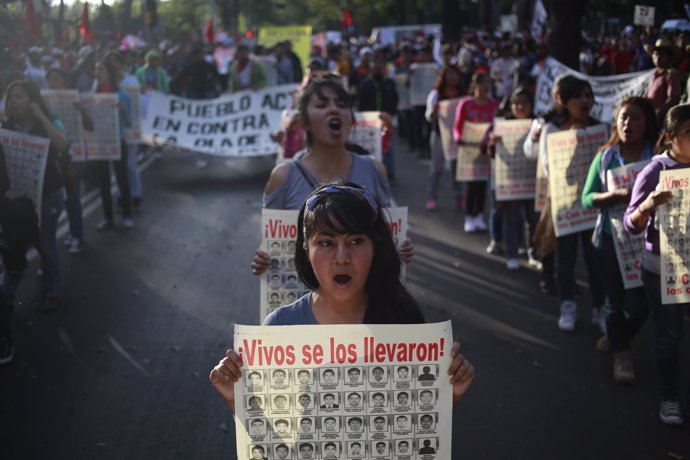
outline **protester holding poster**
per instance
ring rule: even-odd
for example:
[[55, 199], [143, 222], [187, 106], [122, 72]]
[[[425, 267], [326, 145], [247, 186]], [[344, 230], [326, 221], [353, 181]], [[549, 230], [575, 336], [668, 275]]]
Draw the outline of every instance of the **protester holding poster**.
[[[69, 144], [64, 132], [64, 128], [60, 119], [51, 116], [40, 94], [39, 88], [33, 83], [27, 80], [20, 80], [10, 84], [7, 91], [7, 102], [5, 108], [6, 123], [2, 127], [10, 130], [50, 139], [48, 158], [43, 181], [40, 209], [40, 226], [39, 249], [43, 274], [42, 279], [42, 299], [39, 307], [45, 311], [54, 310], [57, 306], [59, 268], [57, 238], [57, 223], [64, 206], [63, 177], [59, 166], [68, 152]], [[12, 298], [22, 278], [18, 273], [7, 272], [5, 276], [3, 290], [6, 296]]]
[[[296, 257], [301, 281], [313, 290], [292, 304], [278, 309], [266, 318], [263, 325], [405, 324], [423, 323], [424, 319], [419, 306], [401, 282], [399, 276], [401, 263], [379, 203], [371, 192], [354, 184], [333, 183], [322, 186], [311, 193], [301, 208], [298, 223]], [[235, 412], [235, 398], [234, 385], [242, 376], [242, 358], [232, 349], [210, 373], [210, 380], [223, 397], [231, 411]], [[460, 353], [460, 344], [455, 341], [451, 353], [452, 362], [447, 370], [452, 386], [453, 402], [458, 403], [474, 379], [474, 368]], [[302, 394], [299, 398], [300, 409], [306, 417], [317, 412], [311, 394], [316, 386], [311, 370], [306, 370], [298, 385]], [[363, 407], [361, 393], [356, 391], [363, 379], [360, 368], [353, 367], [348, 372], [351, 387], [345, 412], [358, 415]], [[387, 376], [383, 368], [372, 368], [368, 386], [386, 388]], [[434, 391], [419, 390], [418, 402], [428, 405], [434, 405]], [[434, 381], [441, 375], [422, 369], [419, 380]], [[386, 395], [371, 394], [373, 408], [385, 403]], [[349, 424], [353, 432], [361, 431], [362, 422], [361, 418]], [[252, 385], [263, 386], [265, 379], [259, 374]], [[409, 368], [403, 372], [398, 371], [398, 378], [409, 378]], [[254, 408], [258, 411], [262, 406], [255, 401]], [[332, 404], [324, 397], [321, 405]], [[252, 401], [246, 401], [250, 411]]]
[[[336, 82], [331, 79], [313, 80], [305, 89], [298, 103], [298, 111], [302, 119], [306, 135], [307, 153], [294, 161], [281, 164], [274, 168], [265, 187], [263, 207], [273, 209], [298, 209], [310, 193], [321, 184], [337, 179], [344, 179], [367, 188], [384, 207], [391, 206], [391, 195], [384, 166], [379, 162], [369, 157], [357, 155], [347, 150], [346, 143], [354, 122], [354, 115], [350, 98], [346, 91]], [[270, 257], [264, 250], [258, 249], [251, 266], [253, 274], [260, 275], [270, 267]], [[400, 248], [400, 255], [404, 262], [410, 262], [414, 252], [412, 241], [408, 238]]]
[[[131, 197], [127, 165], [128, 159], [128, 153], [124, 130], [131, 125], [131, 102], [128, 94], [119, 88], [120, 76], [120, 70], [116, 64], [98, 63], [96, 70], [96, 87], [98, 93], [116, 93], [118, 101], [119, 125], [119, 135], [121, 155], [119, 160], [115, 161], [113, 165], [119, 189], [123, 213], [123, 226], [128, 229], [133, 227]], [[99, 161], [94, 164], [99, 182], [103, 213], [103, 219], [97, 224], [96, 231], [112, 229], [114, 224], [113, 209], [111, 190], [111, 182], [110, 161]]]
[[[71, 142], [70, 153], [75, 153], [75, 143], [81, 148], [82, 158], [80, 163], [73, 166], [74, 175], [65, 178], [65, 190], [66, 194], [65, 207], [68, 218], [70, 236], [67, 243], [69, 252], [73, 255], [82, 251], [84, 238], [83, 227], [83, 215], [81, 201], [81, 182], [84, 175], [86, 154], [83, 136], [83, 130], [93, 131], [93, 121], [81, 102], [76, 102], [73, 107], [78, 123], [81, 123], [80, 137]], [[63, 90], [68, 88], [68, 79], [66, 74], [60, 69], [55, 68], [48, 71], [47, 75], [48, 87], [52, 90]]]
[[[494, 177], [495, 185], [495, 210], [502, 212], [502, 218], [498, 219], [505, 248], [506, 264], [507, 269], [513, 271], [519, 269], [518, 252], [526, 222], [528, 229], [528, 250], [529, 264], [535, 266], [541, 265], [535, 257], [535, 250], [532, 245], [536, 224], [536, 219], [531, 200], [522, 198], [530, 183], [535, 181], [534, 162], [526, 159], [522, 153], [522, 145], [533, 116], [533, 100], [531, 94], [526, 88], [518, 87], [512, 93], [510, 97], [511, 114], [504, 120], [495, 120], [494, 129], [487, 132], [487, 148], [491, 157], [495, 159]], [[504, 200], [499, 194], [500, 185], [505, 184], [507, 189], [512, 188], [518, 198], [508, 197]], [[491, 253], [501, 240], [497, 238], [498, 242], [492, 238], [486, 252]]]
[[[635, 182], [624, 220], [626, 229], [635, 234], [645, 231], [645, 242], [642, 260], [642, 277], [647, 298], [654, 322], [654, 349], [658, 375], [661, 385], [661, 399], [659, 415], [662, 422], [671, 425], [680, 425], [684, 422], [680, 403], [681, 395], [679, 356], [679, 349], [683, 331], [684, 311], [690, 307], [690, 303], [686, 302], [667, 305], [662, 305], [662, 289], [660, 251], [660, 236], [656, 211], [658, 207], [670, 202], [679, 191], [670, 191], [670, 187], [660, 183], [660, 171], [671, 171], [690, 167], [690, 105], [681, 105], [673, 108], [667, 113], [664, 126], [663, 153], [654, 157], [650, 163], [639, 174]], [[685, 232], [689, 231], [686, 219]]]
[[[467, 91], [465, 87], [462, 75], [457, 67], [450, 65], [441, 69], [434, 87], [430, 92], [427, 98], [425, 117], [431, 125], [431, 130], [429, 142], [430, 146], [431, 162], [429, 177], [428, 199], [426, 205], [426, 209], [432, 211], [438, 208], [438, 190], [442, 173], [446, 165], [446, 158], [444, 154], [443, 145], [439, 122], [439, 102], [455, 99], [466, 95]], [[463, 209], [463, 202], [462, 183], [456, 180], [457, 157], [450, 160], [450, 167], [455, 195], [457, 209]]]
[[[590, 84], [571, 75], [564, 75], [555, 82], [553, 89], [553, 108], [546, 117], [547, 123], [535, 133], [529, 133], [524, 145], [525, 155], [533, 157], [537, 155], [547, 177], [549, 173], [549, 150], [547, 139], [551, 134], [569, 130], [581, 130], [599, 124], [599, 121], [591, 117], [590, 112], [594, 103], [593, 95]], [[566, 331], [574, 331], [577, 317], [577, 304], [575, 300], [575, 278], [574, 271], [577, 255], [578, 239], [582, 240], [584, 258], [587, 268], [590, 292], [592, 301], [592, 322], [603, 329], [605, 325], [600, 309], [605, 300], [601, 279], [593, 259], [593, 247], [591, 241], [591, 230], [584, 230], [558, 237], [557, 242], [555, 265], [560, 306], [559, 329]], [[542, 214], [541, 225], [545, 219], [552, 220], [552, 212], [557, 213], [550, 206], [548, 212]], [[549, 194], [557, 193], [552, 189]], [[551, 237], [555, 239], [555, 234]]]
[[[454, 140], [462, 147], [467, 140], [463, 140], [463, 130], [466, 122], [479, 123], [492, 123], [500, 102], [490, 97], [491, 81], [488, 75], [484, 73], [475, 73], [472, 77], [469, 90], [469, 96], [460, 100], [457, 106], [453, 134]], [[483, 212], [486, 193], [487, 180], [468, 181], [466, 199], [466, 214], [464, 228], [465, 232], [485, 231], [487, 228], [483, 218]]]
[[244, 43], [237, 46], [233, 63], [230, 65], [229, 76], [229, 89], [231, 93], [250, 89], [255, 91], [262, 88], [266, 85], [266, 79], [261, 65], [256, 61], [250, 58], [249, 53], [249, 48]]
[[608, 142], [596, 156], [591, 164], [582, 194], [582, 203], [585, 208], [599, 208], [599, 214], [593, 237], [596, 257], [601, 267], [602, 280], [608, 303], [604, 312], [607, 332], [598, 342], [597, 347], [601, 352], [610, 349], [614, 354], [613, 377], [616, 382], [627, 384], [634, 383], [635, 376], [630, 343], [642, 327], [648, 314], [648, 305], [644, 296], [643, 288], [625, 289], [616, 252], [609, 209], [620, 204], [628, 205], [630, 198], [630, 189], [624, 186], [613, 189], [608, 188], [606, 176], [607, 170], [633, 163], [650, 160], [653, 155], [658, 135], [655, 111], [649, 100], [639, 97], [631, 97], [624, 100], [616, 110], [616, 125]]

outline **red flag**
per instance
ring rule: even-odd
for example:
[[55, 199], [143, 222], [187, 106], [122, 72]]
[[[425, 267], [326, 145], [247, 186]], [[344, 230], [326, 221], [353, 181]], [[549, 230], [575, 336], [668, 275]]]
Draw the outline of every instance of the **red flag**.
[[348, 8], [343, 8], [342, 13], [342, 27], [343, 29], [347, 29], [353, 26], [354, 22], [352, 15]]
[[27, 0], [26, 4], [25, 15], [25, 20], [29, 31], [31, 36], [34, 40], [38, 40], [40, 36], [40, 30], [33, 2], [33, 0]]
[[92, 40], [92, 33], [89, 18], [89, 13], [88, 2], [85, 2], [83, 8], [79, 30], [84, 44], [89, 44]]
[[212, 16], [208, 21], [208, 22], [205, 29], [204, 36], [205, 39], [207, 43], [212, 44], [215, 42], [214, 22], [214, 18]]

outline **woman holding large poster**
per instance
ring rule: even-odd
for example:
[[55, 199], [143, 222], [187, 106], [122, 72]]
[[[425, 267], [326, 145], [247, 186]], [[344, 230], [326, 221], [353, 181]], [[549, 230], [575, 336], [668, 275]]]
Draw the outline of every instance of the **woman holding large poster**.
[[[680, 383], [679, 350], [683, 331], [684, 311], [690, 307], [690, 303], [677, 303], [670, 305], [662, 305], [661, 258], [660, 230], [658, 215], [659, 206], [669, 203], [675, 195], [682, 196], [682, 190], [669, 191], [669, 187], [659, 188], [661, 172], [690, 168], [690, 105], [681, 105], [673, 108], [666, 114], [663, 153], [654, 157], [650, 163], [640, 172], [635, 181], [630, 202], [625, 214], [624, 225], [629, 232], [637, 234], [645, 231], [645, 241], [642, 259], [642, 279], [654, 322], [654, 348], [658, 374], [661, 385], [661, 401], [659, 415], [662, 422], [671, 425], [680, 425], [684, 422], [680, 403], [681, 395]], [[687, 231], [687, 219], [678, 223]]]
[[[264, 208], [294, 210], [299, 208], [310, 193], [321, 184], [340, 179], [355, 183], [368, 189], [385, 208], [391, 206], [391, 194], [384, 165], [372, 158], [355, 154], [347, 150], [347, 139], [354, 123], [354, 113], [349, 95], [339, 84], [331, 79], [313, 80], [307, 87], [298, 101], [298, 111], [303, 122], [306, 135], [307, 153], [294, 161], [281, 164], [274, 168], [265, 187]], [[270, 266], [270, 256], [259, 248], [251, 265], [253, 274], [260, 275]], [[404, 262], [410, 262], [415, 248], [409, 239], [401, 246], [400, 255]]]
[[[62, 122], [58, 117], [51, 116], [37, 86], [29, 80], [20, 80], [10, 84], [7, 90], [7, 99], [5, 110], [7, 122], [2, 125], [7, 129], [50, 139], [48, 158], [42, 186], [42, 197], [40, 207], [37, 211], [40, 216], [39, 252], [41, 256], [42, 280], [42, 300], [39, 308], [45, 311], [54, 310], [57, 306], [59, 264], [58, 260], [57, 231], [58, 219], [64, 207], [64, 179], [60, 167], [61, 162], [69, 161], [68, 154], [69, 145]], [[13, 298], [21, 278], [16, 273], [8, 272], [5, 276], [3, 290], [6, 297]]]
[[[525, 144], [525, 154], [533, 157], [537, 155], [547, 177], [549, 169], [549, 152], [547, 140], [549, 134], [574, 129], [584, 129], [599, 124], [599, 121], [590, 116], [594, 101], [591, 85], [585, 80], [581, 80], [571, 75], [564, 75], [555, 82], [552, 95], [554, 108], [545, 116], [547, 122], [538, 135], [529, 134]], [[593, 246], [591, 242], [592, 230], [584, 230], [558, 237], [555, 259], [555, 270], [557, 274], [557, 289], [560, 302], [560, 315], [557, 326], [563, 331], [574, 331], [577, 317], [576, 289], [574, 269], [577, 257], [578, 240], [582, 241], [585, 264], [587, 268], [589, 285], [593, 309], [592, 322], [596, 325], [602, 324], [601, 307], [605, 301], [601, 278], [594, 263]], [[551, 195], [559, 191], [551, 190]]]
[[[625, 186], [609, 189], [607, 178], [607, 170], [651, 159], [659, 133], [654, 109], [648, 99], [640, 97], [631, 97], [624, 100], [616, 109], [616, 123], [609, 141], [596, 156], [591, 164], [582, 194], [582, 203], [585, 208], [599, 208], [599, 215], [594, 232], [593, 241], [597, 258], [602, 268], [601, 273], [605, 291], [609, 302], [605, 314], [607, 335], [602, 337], [597, 345], [598, 350], [610, 349], [614, 354], [613, 375], [615, 382], [633, 384], [635, 377], [630, 342], [640, 330], [648, 314], [648, 307], [642, 288], [625, 289], [616, 251], [611, 221], [610, 209], [616, 206], [627, 205], [630, 199], [630, 188]], [[605, 346], [607, 339], [610, 346]]]
[[[453, 136], [454, 140], [461, 146], [468, 143], [463, 134], [465, 122], [480, 123], [492, 123], [500, 102], [490, 97], [491, 80], [487, 74], [476, 72], [472, 77], [469, 92], [471, 96], [461, 99], [457, 104]], [[466, 197], [466, 214], [464, 228], [465, 232], [485, 231], [487, 227], [482, 216], [486, 194], [486, 180], [468, 181]]]
[[[295, 302], [270, 313], [263, 325], [412, 324], [424, 322], [419, 306], [400, 281], [399, 275], [401, 262], [382, 211], [381, 205], [371, 192], [354, 184], [333, 183], [322, 186], [310, 194], [300, 210], [296, 256], [301, 281], [312, 291]], [[234, 386], [241, 376], [242, 359], [231, 349], [211, 372], [210, 379], [231, 410], [235, 411]], [[455, 342], [451, 354], [453, 360], [448, 371], [453, 387], [453, 401], [459, 401], [474, 379], [474, 368], [460, 353], [460, 344]]]

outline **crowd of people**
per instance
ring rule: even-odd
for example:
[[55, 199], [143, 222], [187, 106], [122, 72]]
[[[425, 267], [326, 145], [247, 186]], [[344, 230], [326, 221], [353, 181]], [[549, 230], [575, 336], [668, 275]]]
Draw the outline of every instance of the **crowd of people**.
[[[625, 29], [620, 35], [582, 44], [579, 69], [583, 74], [607, 75], [654, 68], [647, 93], [628, 98], [615, 108], [615, 120], [596, 120], [590, 115], [595, 99], [590, 82], [567, 74], [554, 83], [551, 111], [538, 117], [534, 113], [534, 86], [548, 56], [548, 47], [524, 35], [468, 33], [458, 43], [442, 43], [433, 37], [415, 36], [393, 46], [345, 43], [313, 48], [309, 62], [301, 64], [288, 41], [269, 49], [234, 45], [232, 60], [220, 66], [211, 47], [168, 42], [154, 49], [132, 51], [84, 46], [77, 53], [31, 48], [24, 57], [9, 51], [0, 61], [0, 91], [3, 97], [3, 128], [50, 138], [50, 149], [40, 210], [25, 200], [4, 197], [12, 178], [7, 175], [0, 149], [0, 238], [5, 269], [0, 308], [0, 365], [13, 360], [10, 325], [16, 290], [27, 268], [26, 248], [35, 245], [41, 257], [42, 283], [41, 308], [47, 312], [58, 308], [59, 284], [57, 221], [64, 207], [70, 223], [69, 252], [76, 255], [85, 247], [80, 196], [85, 179], [100, 187], [104, 215], [95, 230], [106, 231], [114, 226], [110, 163], [72, 164], [62, 122], [47, 110], [40, 89], [63, 88], [117, 94], [121, 129], [131, 125], [131, 102], [123, 86], [139, 86], [144, 110], [147, 90], [206, 100], [230, 92], [260, 89], [268, 80], [258, 57], [272, 53], [276, 82], [301, 84], [296, 113], [284, 132], [276, 136], [290, 161], [274, 168], [263, 193], [265, 208], [300, 210], [296, 258], [301, 279], [311, 292], [268, 317], [265, 324], [423, 323], [420, 308], [399, 280], [400, 263], [414, 260], [414, 245], [410, 239], [396, 252], [380, 210], [391, 203], [397, 142], [404, 142], [421, 157], [430, 159], [426, 212], [438, 210], [441, 195], [449, 192], [464, 222], [459, 228], [468, 233], [488, 231], [487, 252], [505, 255], [507, 270], [519, 270], [521, 250], [528, 255], [528, 264], [541, 270], [540, 290], [558, 297], [559, 329], [575, 330], [578, 302], [574, 269], [581, 244], [588, 276], [593, 323], [602, 330], [596, 349], [613, 355], [613, 380], [633, 384], [635, 373], [631, 344], [651, 310], [654, 323], [654, 346], [661, 389], [659, 416], [664, 423], [677, 426], [683, 422], [678, 355], [687, 303], [660, 307], [659, 237], [654, 210], [671, 199], [671, 193], [657, 190], [660, 170], [690, 166], [690, 105], [681, 105], [690, 58], [686, 35], [662, 36], [651, 30]], [[492, 123], [497, 116], [534, 121], [523, 147], [525, 157], [538, 158], [546, 176], [549, 172], [547, 135], [557, 132], [611, 123], [611, 136], [595, 158], [583, 183], [582, 206], [600, 209], [596, 228], [556, 238], [548, 223], [551, 218], [549, 206], [536, 215], [531, 200], [497, 202], [486, 180], [456, 181], [457, 159], [445, 159], [439, 131], [438, 108], [441, 101], [459, 98], [452, 135], [457, 145], [466, 145], [464, 122]], [[645, 232], [643, 289], [624, 290], [615, 254], [607, 207], [626, 203], [625, 228], [632, 233]], [[121, 159], [114, 163], [124, 228], [134, 228], [133, 212], [142, 202], [136, 147], [123, 142]], [[399, 109], [399, 95], [394, 77], [414, 73], [414, 64], [437, 64], [438, 78], [425, 104]], [[378, 162], [347, 141], [356, 110], [381, 112], [383, 162]], [[211, 379], [233, 411], [233, 384], [239, 377], [241, 361], [232, 350], [211, 373]], [[605, 179], [608, 168], [651, 159], [631, 189], [608, 190]], [[450, 371], [458, 401], [474, 378], [474, 369], [455, 346]], [[253, 274], [263, 274], [271, 260], [259, 249], [251, 265]], [[490, 157], [502, 139], [488, 132], [479, 148]], [[450, 171], [452, 191], [441, 186], [443, 172]], [[84, 130], [91, 130], [93, 121], [84, 111]], [[332, 265], [347, 265], [350, 271], [332, 272]]]

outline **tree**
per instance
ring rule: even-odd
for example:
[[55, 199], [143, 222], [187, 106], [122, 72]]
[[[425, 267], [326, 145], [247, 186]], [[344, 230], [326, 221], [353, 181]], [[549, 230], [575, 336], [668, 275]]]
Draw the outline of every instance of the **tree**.
[[579, 62], [578, 55], [582, 29], [582, 19], [585, 14], [587, 4], [587, 0], [553, 0], [550, 13], [552, 20], [552, 27], [549, 44], [550, 48], [550, 54], [556, 59], [568, 66], [574, 69], [578, 68]]

